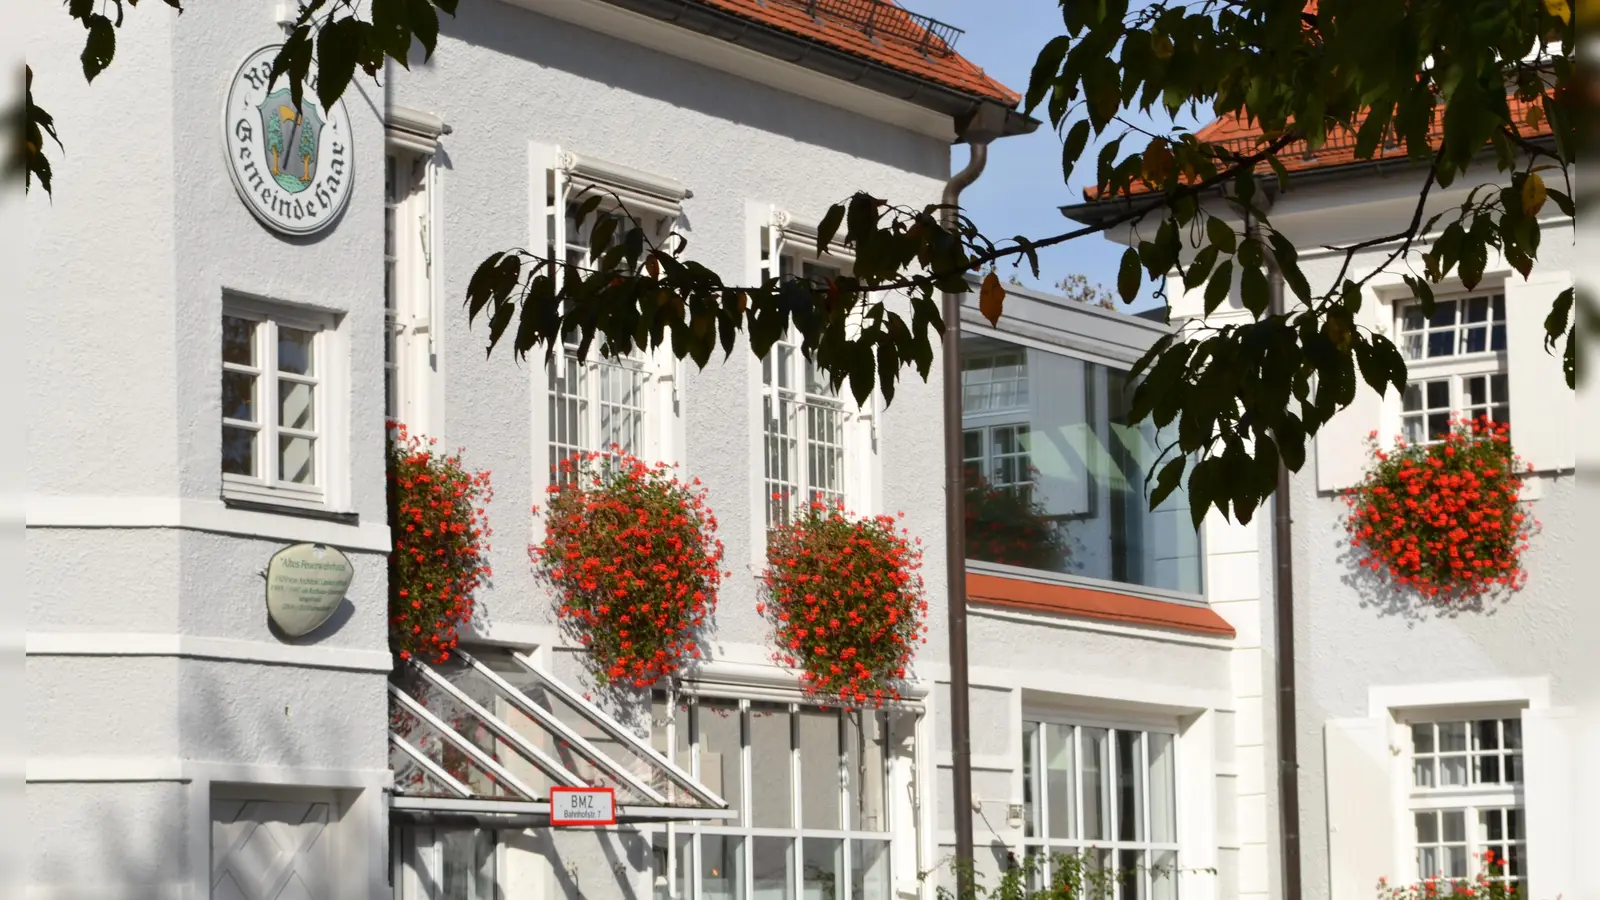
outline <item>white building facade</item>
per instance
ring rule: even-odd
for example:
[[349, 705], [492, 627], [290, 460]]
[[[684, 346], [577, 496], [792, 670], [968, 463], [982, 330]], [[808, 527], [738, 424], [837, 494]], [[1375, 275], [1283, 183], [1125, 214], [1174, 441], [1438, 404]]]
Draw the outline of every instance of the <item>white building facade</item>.
[[[975, 821], [987, 879], [1016, 857], [1080, 851], [1129, 873], [1115, 890], [1123, 900], [1268, 896], [1270, 819], [1261, 620], [1268, 566], [1257, 528], [1209, 522], [1197, 537], [1179, 495], [1153, 514], [1142, 499], [1153, 435], [1126, 421], [1125, 372], [1165, 326], [1017, 290], [999, 330], [968, 311], [961, 423], [943, 423], [939, 374], [864, 408], [809, 385], [800, 356], [780, 347], [763, 363], [742, 349], [702, 371], [662, 355], [606, 361], [487, 359], [459, 304], [475, 266], [487, 253], [519, 244], [565, 258], [587, 239], [568, 222], [570, 199], [589, 188], [609, 191], [730, 281], [851, 264], [846, 252], [817, 259], [813, 228], [828, 206], [860, 189], [910, 205], [936, 203], [950, 175], [950, 147], [975, 120], [999, 122], [990, 138], [1028, 130], [1011, 93], [921, 36], [938, 27], [885, 6], [874, 36], [842, 4], [526, 0], [476, 3], [445, 24], [436, 59], [353, 84], [341, 109], [279, 119], [249, 76], [248, 59], [282, 38], [273, 9], [140, 11], [119, 34], [118, 64], [91, 88], [51, 71], [65, 140], [54, 198], [35, 198], [24, 286], [29, 319], [27, 738], [30, 897], [400, 898], [607, 897], [877, 900], [935, 896], [965, 804], [951, 799], [941, 428], [962, 427], [981, 517], [968, 531]], [[707, 655], [678, 693], [603, 711], [584, 696], [583, 658], [565, 642], [526, 559], [553, 461], [614, 442], [704, 483], [730, 562]], [[861, 513], [896, 513], [923, 542], [931, 627], [907, 701], [881, 713], [846, 714], [805, 703], [795, 673], [774, 666], [758, 588], [768, 526], [790, 513], [779, 497], [824, 494]], [[385, 419], [397, 418], [493, 473], [494, 575], [462, 646], [479, 665], [435, 683], [426, 672], [399, 675], [388, 645]], [[473, 780], [451, 799], [412, 791], [415, 781], [446, 783], [393, 729], [442, 697], [486, 728], [498, 793]], [[348, 591], [325, 624], [297, 638], [270, 624], [263, 596], [272, 558], [303, 543], [339, 551], [354, 570]], [[619, 825], [551, 828], [549, 787], [569, 779], [618, 785]], [[29, 19], [29, 58], [72, 61], [83, 36], [56, 10]]]
[[[1258, 510], [1252, 545], [1270, 562], [1249, 629], [1263, 638], [1252, 669], [1272, 699], [1280, 666], [1272, 518], [1287, 501], [1290, 523], [1295, 753], [1280, 753], [1278, 705], [1271, 701], [1252, 710], [1263, 741], [1250, 778], [1263, 773], [1272, 894], [1284, 890], [1279, 760], [1297, 779], [1302, 897], [1374, 897], [1380, 878], [1393, 886], [1478, 877], [1486, 850], [1504, 865], [1500, 874], [1532, 898], [1600, 896], [1600, 886], [1582, 867], [1579, 837], [1589, 825], [1578, 798], [1595, 788], [1579, 759], [1596, 726], [1593, 663], [1584, 656], [1600, 626], [1579, 582], [1576, 394], [1566, 385], [1559, 353], [1546, 351], [1544, 322], [1556, 297], [1582, 270], [1574, 223], [1551, 204], [1544, 209], [1539, 263], [1526, 279], [1492, 251], [1482, 281], [1469, 291], [1457, 280], [1435, 286], [1436, 312], [1427, 318], [1395, 267], [1366, 281], [1357, 326], [1392, 339], [1408, 360], [1408, 391], [1381, 397], [1361, 382], [1355, 402], [1316, 434], [1289, 493]], [[1447, 429], [1451, 418], [1509, 422], [1513, 449], [1531, 469], [1521, 498], [1541, 525], [1522, 560], [1529, 578], [1521, 591], [1450, 609], [1429, 604], [1361, 569], [1345, 535], [1345, 491], [1360, 484], [1373, 460], [1366, 439], [1428, 441]], [[1326, 290], [1346, 264], [1342, 247], [1403, 229], [1417, 203], [1423, 177], [1400, 158], [1353, 164], [1339, 154], [1349, 148], [1336, 139], [1321, 153], [1294, 157], [1286, 187], [1264, 178], [1272, 223], [1300, 248], [1300, 265], [1314, 290]], [[1203, 317], [1203, 289], [1185, 292], [1174, 277], [1171, 316], [1175, 324]], [[1395, 244], [1361, 250], [1349, 261], [1348, 277], [1362, 280], [1391, 257]], [[1487, 173], [1430, 196], [1428, 214], [1454, 209]], [[1235, 294], [1205, 321], [1212, 325], [1252, 320]], [[1108, 204], [1091, 202], [1065, 212], [1091, 222]], [[1411, 253], [1425, 253], [1437, 235], [1421, 235]]]

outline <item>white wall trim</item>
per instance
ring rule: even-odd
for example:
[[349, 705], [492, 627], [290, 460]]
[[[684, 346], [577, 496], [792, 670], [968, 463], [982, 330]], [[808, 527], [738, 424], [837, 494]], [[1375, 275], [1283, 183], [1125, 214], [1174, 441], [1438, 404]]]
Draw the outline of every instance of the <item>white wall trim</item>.
[[[1058, 673], [980, 666], [973, 666], [969, 673], [970, 687], [1033, 691], [1059, 696], [1063, 704], [1070, 704], [1073, 698], [1123, 705], [1139, 705], [1180, 715], [1198, 714], [1209, 710], [1234, 711], [1234, 702], [1230, 686], [1209, 687], [1154, 684], [1138, 677], [1110, 677], [1088, 673], [1075, 673], [1068, 682]], [[945, 662], [918, 662], [918, 675], [927, 682], [949, 684], [949, 668]]]
[[174, 529], [233, 535], [272, 541], [321, 543], [352, 552], [388, 553], [391, 545], [388, 524], [367, 519], [352, 525], [305, 517], [231, 508], [216, 500], [146, 497], [99, 497], [30, 495], [25, 501], [26, 528], [83, 529]]
[[1138, 627], [1097, 620], [1068, 613], [1054, 615], [975, 606], [969, 603], [968, 616], [1014, 622], [1034, 626], [1102, 633], [1138, 639], [1203, 647], [1222, 650], [1234, 649], [1235, 639], [1204, 636], [1161, 628], [1157, 626]]
[[1377, 685], [1369, 687], [1369, 718], [1391, 721], [1394, 710], [1419, 707], [1479, 705], [1497, 703], [1525, 703], [1530, 709], [1544, 709], [1550, 706], [1550, 686], [1548, 676], [1507, 678], [1396, 686], [1392, 685]]
[[47, 884], [29, 884], [25, 889], [24, 900], [191, 900], [192, 886], [187, 880], [154, 885], [150, 884], [119, 885]]
[[328, 669], [387, 674], [394, 667], [389, 652], [354, 648], [282, 644], [270, 642], [176, 634], [123, 632], [90, 633], [84, 632], [30, 632], [25, 637], [25, 656], [130, 657], [170, 657]]

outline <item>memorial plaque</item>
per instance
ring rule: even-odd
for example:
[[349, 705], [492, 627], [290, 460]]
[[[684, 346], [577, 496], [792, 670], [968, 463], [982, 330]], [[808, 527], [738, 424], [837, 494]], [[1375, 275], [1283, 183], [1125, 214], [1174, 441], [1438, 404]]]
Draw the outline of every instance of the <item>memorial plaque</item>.
[[299, 637], [314, 631], [328, 620], [345, 597], [354, 577], [354, 568], [342, 551], [325, 545], [305, 543], [290, 546], [273, 555], [267, 569], [266, 601], [269, 617], [282, 632], [291, 637]]

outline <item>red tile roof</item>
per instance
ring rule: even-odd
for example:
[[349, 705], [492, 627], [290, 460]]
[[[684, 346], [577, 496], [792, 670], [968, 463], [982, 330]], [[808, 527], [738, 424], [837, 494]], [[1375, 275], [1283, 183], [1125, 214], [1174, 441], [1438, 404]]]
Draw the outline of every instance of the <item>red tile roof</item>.
[[970, 603], [1013, 608], [1031, 611], [1175, 630], [1226, 638], [1236, 637], [1235, 629], [1220, 615], [1208, 606], [1194, 606], [1087, 588], [1022, 579], [969, 573], [967, 577], [967, 595]]
[[[1330, 169], [1367, 161], [1356, 159], [1356, 133], [1342, 128], [1330, 131], [1324, 144], [1314, 152], [1309, 152], [1303, 142], [1290, 144], [1278, 153], [1278, 160], [1289, 173]], [[1198, 140], [1222, 145], [1238, 154], [1250, 154], [1261, 150], [1263, 133], [1259, 125], [1235, 116], [1214, 121], [1196, 132]], [[1536, 128], [1526, 126], [1526, 115], [1532, 104], [1512, 97], [1510, 101], [1511, 116], [1525, 138], [1546, 136], [1552, 133], [1548, 121], [1541, 117]], [[1407, 153], [1405, 145], [1392, 133], [1374, 152], [1371, 160], [1404, 157]], [[1437, 110], [1430, 137], [1436, 147], [1442, 137], [1442, 110]], [[1156, 188], [1141, 180], [1136, 180], [1129, 191], [1134, 195], [1154, 192]], [[1084, 190], [1085, 198], [1092, 201], [1105, 197], [1095, 186]], [[1257, 165], [1258, 173], [1267, 174], [1273, 170], [1266, 162]]]
[[[908, 12], [889, 0], [870, 5], [862, 0], [816, 4], [816, 18], [807, 12], [807, 0], [698, 0], [702, 4], [798, 36], [814, 40], [823, 45], [959, 92], [1016, 106], [1021, 96], [985, 74], [983, 70], [949, 49], [941, 38], [932, 34]], [[876, 20], [872, 37], [861, 26], [829, 14], [829, 8], [871, 7]], [[926, 40], [930, 50], [925, 54], [919, 46]]]

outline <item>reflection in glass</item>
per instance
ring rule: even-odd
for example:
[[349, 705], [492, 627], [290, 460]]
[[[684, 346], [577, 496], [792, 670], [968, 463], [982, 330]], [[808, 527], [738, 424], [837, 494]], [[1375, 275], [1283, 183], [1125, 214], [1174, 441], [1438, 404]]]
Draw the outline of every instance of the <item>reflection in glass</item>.
[[752, 777], [752, 813], [754, 826], [768, 828], [794, 828], [792, 809], [793, 786], [791, 717], [787, 705], [751, 703], [749, 715]]
[[851, 872], [852, 900], [890, 900], [891, 884], [889, 861], [889, 842], [876, 840], [852, 840], [851, 845]]
[[313, 393], [313, 385], [302, 382], [279, 379], [279, 396], [280, 414], [279, 423], [282, 427], [299, 430], [310, 430], [315, 427]]
[[801, 771], [802, 827], [809, 829], [837, 830], [843, 827], [841, 817], [840, 714], [835, 710], [802, 709], [798, 714], [799, 756]]
[[222, 465], [224, 473], [246, 477], [255, 477], [255, 444], [257, 432], [251, 430], [224, 425], [222, 429]]
[[706, 834], [700, 837], [700, 867], [701, 889], [700, 900], [742, 900], [744, 882], [740, 859], [740, 841], [739, 837]]
[[1082, 755], [1083, 837], [1088, 840], [1107, 840], [1111, 838], [1110, 830], [1109, 791], [1107, 783], [1109, 773], [1108, 758], [1108, 734], [1105, 728], [1079, 728]]
[[315, 374], [313, 353], [315, 336], [313, 332], [282, 326], [277, 327], [278, 340], [278, 368], [281, 372], [309, 376]]
[[256, 376], [249, 373], [224, 370], [222, 375], [223, 417], [252, 423], [256, 421], [255, 406], [255, 396]]
[[1153, 512], [1148, 508], [1146, 475], [1163, 446], [1175, 435], [1157, 434], [1151, 425], [1130, 423], [1131, 386], [1124, 371], [989, 336], [962, 336], [964, 407], [962, 425], [966, 482], [966, 527], [969, 559], [1190, 593], [1201, 593], [1198, 539], [1189, 517], [1186, 495], [1181, 486]]
[[[744, 806], [740, 773], [741, 717], [737, 701], [708, 700], [701, 700], [698, 712], [698, 721], [700, 748], [700, 780], [726, 801], [730, 809], [742, 810]], [[735, 819], [728, 824], [738, 824]]]
[[1159, 732], [1149, 732], [1146, 736], [1149, 767], [1149, 810], [1151, 841], [1158, 843], [1176, 843], [1174, 739], [1172, 735]]
[[839, 839], [817, 838], [806, 837], [802, 841], [802, 851], [804, 862], [802, 872], [802, 900], [843, 900], [839, 878], [843, 841]]
[[314, 459], [314, 441], [310, 438], [279, 435], [279, 479], [285, 482], [308, 486], [315, 484]]
[[1076, 799], [1073, 730], [1071, 726], [1048, 724], [1044, 726], [1046, 745], [1046, 779], [1049, 822], [1046, 836], [1057, 839], [1076, 837]]
[[1119, 730], [1115, 735], [1117, 800], [1118, 819], [1117, 828], [1117, 840], [1132, 842], [1142, 841], [1144, 836], [1144, 825], [1142, 816], [1145, 772], [1139, 733]]
[[791, 871], [794, 842], [790, 838], [756, 837], [751, 839], [752, 851], [753, 900], [793, 900]]
[[223, 343], [222, 354], [224, 362], [245, 366], [255, 366], [255, 331], [258, 325], [253, 321], [231, 316], [223, 316]]

